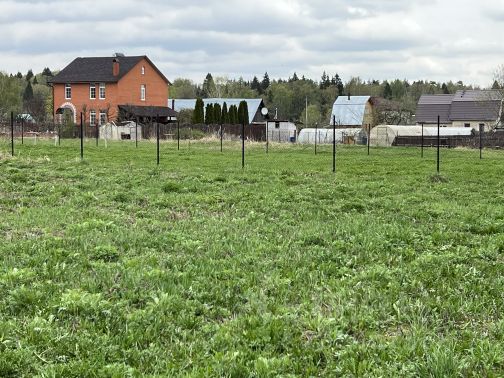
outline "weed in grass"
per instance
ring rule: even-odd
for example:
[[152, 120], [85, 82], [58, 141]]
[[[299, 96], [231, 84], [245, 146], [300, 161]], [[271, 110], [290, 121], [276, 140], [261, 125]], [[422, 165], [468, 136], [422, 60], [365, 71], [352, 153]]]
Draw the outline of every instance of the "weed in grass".
[[439, 174], [435, 174], [435, 175], [430, 176], [429, 180], [433, 183], [448, 183], [449, 181], [449, 179], [448, 178], [444, 176]]
[[181, 191], [182, 191], [183, 188], [181, 184], [174, 182], [165, 182], [162, 187], [162, 191], [165, 193], [177, 193]]

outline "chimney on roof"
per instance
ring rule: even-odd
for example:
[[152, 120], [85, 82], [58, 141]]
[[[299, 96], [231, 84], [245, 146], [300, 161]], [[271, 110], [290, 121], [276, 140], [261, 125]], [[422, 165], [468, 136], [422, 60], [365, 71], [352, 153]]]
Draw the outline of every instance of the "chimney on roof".
[[119, 76], [120, 70], [120, 65], [119, 60], [118, 58], [114, 58], [113, 61], [113, 76], [115, 77]]

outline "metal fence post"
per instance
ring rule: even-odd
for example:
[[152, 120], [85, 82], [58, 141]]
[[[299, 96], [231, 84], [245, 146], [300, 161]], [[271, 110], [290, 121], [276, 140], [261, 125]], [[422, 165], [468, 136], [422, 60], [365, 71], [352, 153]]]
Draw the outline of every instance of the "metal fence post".
[[437, 143], [437, 172], [439, 175], [440, 171], [440, 117], [438, 114], [438, 124]]
[[269, 123], [267, 118], [266, 120], [266, 152], [268, 155], [269, 151]]
[[422, 121], [421, 125], [422, 129], [421, 144], [421, 156], [423, 159], [424, 155], [424, 124]]
[[245, 167], [245, 125], [243, 121], [242, 123], [242, 169], [246, 168]]
[[333, 173], [337, 172], [336, 171], [336, 137], [335, 139], [336, 133], [336, 127], [335, 116], [333, 116]]
[[24, 143], [24, 118], [21, 118], [21, 140], [23, 146]]
[[99, 126], [100, 126], [99, 124], [95, 124], [96, 130], [95, 134], [96, 142], [96, 147], [100, 146], [99, 145]]
[[135, 147], [138, 148], [138, 117], [136, 117], [135, 122]]
[[368, 125], [368, 130], [367, 151], [368, 157], [370, 154], [370, 149], [371, 133], [371, 124]]
[[84, 129], [83, 131], [84, 125], [83, 114], [81, 111], [80, 116], [80, 146], [81, 152], [80, 150], [81, 156], [81, 160], [83, 160], [84, 154], [83, 137], [84, 139]]
[[177, 150], [180, 150], [180, 120], [178, 120], [177, 123]]
[[159, 119], [159, 115], [156, 120], [156, 126], [157, 144], [157, 165], [161, 164], [160, 163], [160, 136]]
[[11, 112], [11, 156], [14, 156], [14, 112]]
[[479, 142], [480, 156], [480, 160], [482, 160], [483, 142], [482, 138], [483, 136], [483, 126], [481, 123], [479, 126]]
[[315, 148], [314, 150], [316, 156], [317, 154], [317, 146], [318, 130], [318, 123], [319, 122], [315, 123]]

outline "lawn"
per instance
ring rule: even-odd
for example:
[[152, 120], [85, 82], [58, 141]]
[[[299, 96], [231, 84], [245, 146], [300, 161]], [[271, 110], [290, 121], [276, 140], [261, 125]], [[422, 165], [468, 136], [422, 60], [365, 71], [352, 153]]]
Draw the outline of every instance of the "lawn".
[[86, 141], [84, 162], [79, 159], [78, 141], [63, 141], [60, 148], [48, 142], [17, 144], [16, 158], [10, 158], [7, 140], [0, 141], [0, 278], [0, 377], [259, 377], [288, 376], [475, 377], [504, 375], [504, 202], [503, 180], [504, 152], [486, 151], [481, 162], [477, 150], [442, 150], [441, 176], [436, 176], [435, 150], [427, 150], [423, 160], [418, 149], [372, 149], [370, 157], [362, 147], [338, 147], [337, 174], [332, 174], [332, 156], [327, 145], [315, 156], [311, 148], [272, 146], [268, 155], [261, 145], [247, 145], [246, 167], [242, 171], [239, 145], [225, 144], [223, 154], [216, 143], [183, 143], [179, 152], [174, 144], [161, 144], [161, 166], [156, 166], [155, 143], [142, 142], [137, 150], [130, 141], [94, 148], [94, 141]]

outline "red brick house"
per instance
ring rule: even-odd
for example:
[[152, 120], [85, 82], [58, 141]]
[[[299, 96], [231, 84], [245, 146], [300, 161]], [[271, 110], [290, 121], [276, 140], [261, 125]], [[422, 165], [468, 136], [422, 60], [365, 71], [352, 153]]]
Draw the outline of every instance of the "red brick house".
[[170, 82], [147, 56], [125, 56], [117, 54], [113, 57], [99, 57], [77, 58], [50, 80], [53, 90], [54, 117], [56, 122], [61, 122], [63, 114], [66, 109], [70, 110], [75, 123], [80, 123], [80, 115], [82, 111], [86, 123], [92, 125], [100, 125], [120, 118], [121, 110], [126, 109], [129, 117], [151, 115], [155, 115], [167, 121], [176, 117], [176, 113], [168, 107], [169, 88]]

